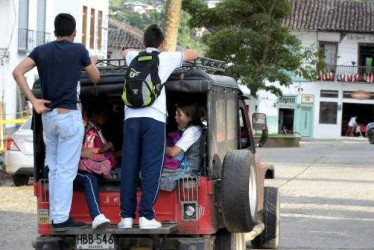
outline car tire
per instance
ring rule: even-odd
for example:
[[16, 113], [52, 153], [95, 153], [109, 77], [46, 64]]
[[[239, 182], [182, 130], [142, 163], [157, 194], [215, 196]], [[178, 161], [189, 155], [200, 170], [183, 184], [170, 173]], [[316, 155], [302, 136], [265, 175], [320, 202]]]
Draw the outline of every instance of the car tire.
[[374, 144], [374, 130], [371, 130], [368, 134], [368, 139], [370, 144]]
[[229, 232], [226, 228], [223, 228], [218, 231], [215, 235], [214, 248], [214, 250], [231, 250], [229, 249], [238, 250], [246, 250], [245, 234], [243, 233], [233, 233]]
[[253, 247], [261, 249], [274, 249], [278, 248], [279, 244], [280, 232], [280, 200], [278, 190], [278, 188], [274, 187], [265, 187], [264, 198], [264, 204], [262, 216], [263, 222], [265, 226], [264, 231], [259, 235], [251, 241]]
[[248, 150], [234, 150], [227, 153], [224, 159], [221, 178], [221, 208], [224, 222], [227, 230], [233, 233], [238, 232], [250, 232], [257, 223], [257, 179], [254, 155]]
[[28, 184], [29, 180], [29, 175], [16, 174], [12, 176], [13, 182], [15, 186], [23, 186]]

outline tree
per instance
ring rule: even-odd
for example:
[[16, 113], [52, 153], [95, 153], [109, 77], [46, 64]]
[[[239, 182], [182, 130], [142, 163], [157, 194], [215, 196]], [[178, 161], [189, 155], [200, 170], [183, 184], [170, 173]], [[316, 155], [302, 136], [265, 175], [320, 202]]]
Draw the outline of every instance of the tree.
[[182, 0], [168, 0], [166, 6], [166, 10], [165, 31], [165, 50], [168, 51], [175, 51], [177, 43], [178, 33], [178, 28], [179, 28], [181, 12]]
[[[157, 24], [164, 29], [165, 12], [163, 9], [161, 12], [155, 11], [151, 11], [144, 14], [135, 13], [130, 13], [118, 11], [114, 6], [110, 6], [111, 13], [111, 17], [121, 22], [125, 22], [141, 30], [145, 30], [150, 24]], [[189, 26], [188, 23], [190, 19], [190, 15], [186, 12], [182, 11], [181, 15], [181, 19], [178, 31], [178, 44], [185, 48], [192, 48], [198, 51], [202, 55], [205, 53], [206, 47], [201, 41], [194, 38], [193, 31]]]
[[189, 27], [188, 23], [191, 17], [187, 12], [183, 11], [182, 11], [181, 15], [181, 19], [178, 31], [178, 43], [181, 47], [189, 49], [193, 49], [199, 52], [200, 55], [204, 55], [207, 48], [207, 46], [200, 40], [202, 39], [197, 39], [194, 33], [194, 30]]
[[[210, 33], [204, 36], [203, 41], [208, 45], [207, 56], [226, 61], [228, 66], [226, 73], [234, 78], [239, 79], [246, 83], [251, 90], [251, 93], [254, 97], [259, 90], [265, 90], [277, 95], [281, 95], [280, 89], [271, 84], [266, 84], [267, 81], [271, 83], [278, 82], [282, 85], [287, 86], [292, 83], [291, 78], [287, 72], [296, 71], [300, 74], [311, 76], [310, 68], [302, 66], [304, 55], [300, 42], [291, 32], [287, 27], [282, 26], [282, 20], [288, 17], [292, 12], [291, 6], [287, 0], [227, 0], [220, 3], [214, 8], [209, 9], [206, 4], [199, 0], [184, 0], [182, 8], [192, 15], [190, 22], [190, 27], [204, 27], [208, 29]], [[304, 53], [312, 54], [309, 50]]]

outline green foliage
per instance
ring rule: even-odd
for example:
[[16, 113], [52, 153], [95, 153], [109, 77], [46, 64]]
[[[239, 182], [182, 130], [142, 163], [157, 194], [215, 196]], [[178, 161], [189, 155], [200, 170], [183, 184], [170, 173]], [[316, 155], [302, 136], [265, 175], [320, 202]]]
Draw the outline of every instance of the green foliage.
[[[111, 17], [112, 17], [122, 22], [125, 22], [141, 30], [145, 30], [150, 24], [157, 24], [164, 29], [165, 11], [158, 12], [154, 10], [144, 14], [123, 12], [118, 9], [115, 5], [111, 6]], [[178, 45], [185, 48], [192, 48], [196, 50], [203, 55], [207, 47], [203, 43], [203, 42], [198, 40], [193, 37], [194, 29], [191, 29], [188, 24], [191, 17], [187, 12], [182, 11], [181, 22], [178, 31]], [[124, 2], [124, 0], [111, 0], [111, 2], [121, 1]]]
[[300, 42], [295, 36], [291, 34], [290, 30], [282, 25], [282, 20], [288, 17], [292, 13], [292, 9], [287, 0], [227, 0], [220, 3], [214, 8], [208, 9], [206, 5], [200, 0], [183, 0], [183, 9], [190, 13], [192, 17], [189, 23], [192, 27], [205, 27], [211, 32], [202, 38], [208, 47], [207, 56], [225, 61], [229, 65], [226, 73], [245, 82], [251, 90], [251, 94], [255, 96], [259, 90], [264, 90], [269, 91], [277, 95], [281, 95], [281, 91], [273, 85], [265, 85], [265, 81], [274, 82], [278, 82], [282, 85], [287, 86], [291, 84], [292, 80], [287, 72], [296, 71], [304, 77], [315, 75], [315, 73], [311, 73], [312, 68], [306, 66], [302, 67], [304, 58], [313, 54], [311, 50], [306, 49], [302, 49]]
[[165, 19], [165, 13], [164, 11], [160, 12], [154, 11], [152, 11], [146, 14], [141, 14], [134, 12], [135, 13], [121, 12], [117, 12], [116, 14], [112, 14], [112, 17], [119, 21], [128, 23], [129, 24], [139, 29], [139, 30], [143, 30], [151, 24], [158, 24], [162, 28], [164, 24], [163, 20]]
[[114, 8], [116, 10], [121, 9], [123, 8], [123, 4], [128, 1], [126, 0], [111, 0], [109, 1], [110, 7], [113, 11]]
[[204, 55], [206, 50], [207, 50], [207, 46], [201, 41], [198, 40], [193, 37], [193, 29], [190, 28], [188, 24], [191, 17], [187, 12], [183, 11], [182, 10], [180, 25], [179, 24], [178, 35], [178, 43], [181, 47], [188, 48], [196, 50], [202, 55]]

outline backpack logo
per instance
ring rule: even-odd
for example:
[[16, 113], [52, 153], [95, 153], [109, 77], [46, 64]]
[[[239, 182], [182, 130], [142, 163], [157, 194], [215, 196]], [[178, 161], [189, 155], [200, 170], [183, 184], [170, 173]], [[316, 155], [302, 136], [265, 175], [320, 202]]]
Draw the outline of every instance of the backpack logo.
[[125, 75], [123, 93], [122, 98], [126, 106], [133, 108], [141, 108], [146, 107], [152, 105], [159, 96], [161, 92], [163, 86], [160, 79], [159, 74], [159, 58], [158, 56], [160, 52], [156, 51], [149, 53], [145, 51], [139, 53], [131, 62], [129, 66]]
[[139, 75], [140, 73], [141, 72], [137, 71], [133, 68], [131, 68], [131, 72], [129, 73], [129, 77], [132, 78], [133, 78]]

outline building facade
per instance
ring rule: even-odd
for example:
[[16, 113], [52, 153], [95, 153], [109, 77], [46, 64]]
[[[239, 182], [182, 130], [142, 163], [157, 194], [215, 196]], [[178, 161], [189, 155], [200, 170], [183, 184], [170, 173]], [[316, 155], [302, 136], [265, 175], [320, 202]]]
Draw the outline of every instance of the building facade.
[[[25, 106], [24, 96], [19, 91], [11, 73], [18, 63], [26, 56], [37, 46], [46, 43], [55, 39], [53, 34], [54, 28], [54, 19], [57, 14], [62, 13], [67, 13], [71, 14], [75, 17], [77, 24], [77, 34], [75, 38], [75, 42], [81, 42], [85, 44], [91, 55], [97, 55], [101, 58], [106, 58], [107, 50], [107, 40], [108, 20], [109, 0], [56, 0], [52, 1], [42, 0], [2, 0], [0, 3], [0, 22], [2, 25], [0, 32], [0, 99], [2, 110], [2, 118], [7, 120], [16, 118], [21, 116]], [[38, 76], [35, 68], [25, 76], [30, 87]]]
[[295, 77], [292, 85], [288, 88], [282, 87], [283, 96], [279, 98], [268, 93], [260, 92], [257, 98], [257, 104], [258, 110], [267, 114], [270, 133], [282, 133], [284, 127], [304, 137], [325, 138], [338, 138], [345, 135], [349, 119], [353, 116], [358, 116], [357, 121], [363, 135], [368, 122], [374, 121], [374, 18], [374, 3], [331, 0], [290, 0], [293, 8], [293, 15], [284, 24], [293, 30], [294, 34], [299, 38], [304, 47], [311, 47], [322, 48], [324, 53], [323, 62], [317, 70], [318, 74], [318, 81], [308, 81]]

